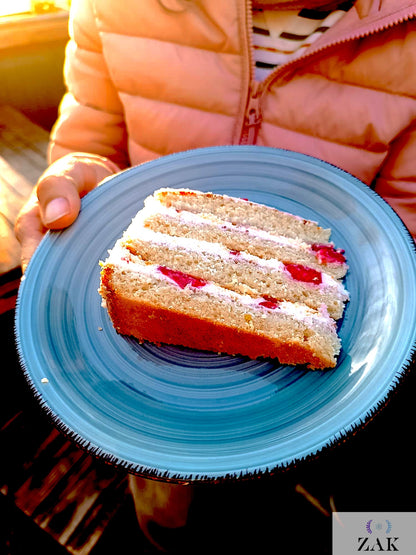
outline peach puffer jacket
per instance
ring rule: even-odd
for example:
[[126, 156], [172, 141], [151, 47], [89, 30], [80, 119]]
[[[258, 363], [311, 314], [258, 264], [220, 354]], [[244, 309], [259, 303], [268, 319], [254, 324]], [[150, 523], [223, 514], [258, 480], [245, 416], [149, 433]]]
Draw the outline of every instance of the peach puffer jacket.
[[251, 0], [73, 0], [65, 73], [68, 92], [61, 103], [60, 115], [52, 133], [50, 152], [51, 161], [71, 151], [91, 152], [106, 156], [123, 168], [181, 150], [225, 144], [254, 144], [278, 147], [312, 155], [344, 169], [375, 188], [397, 211], [412, 233], [416, 236], [416, 2], [407, 0], [357, 0], [353, 8], [301, 57], [280, 67], [261, 83], [254, 81], [251, 36]]

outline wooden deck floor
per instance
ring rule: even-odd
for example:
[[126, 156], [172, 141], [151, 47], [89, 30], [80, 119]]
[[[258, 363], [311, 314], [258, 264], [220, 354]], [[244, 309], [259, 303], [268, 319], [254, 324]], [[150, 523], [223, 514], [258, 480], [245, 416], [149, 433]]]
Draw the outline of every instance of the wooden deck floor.
[[46, 154], [49, 134], [45, 130], [33, 123], [20, 112], [9, 106], [0, 106], [0, 274], [4, 274], [20, 265], [20, 247], [14, 235], [14, 221], [20, 209], [29, 196], [35, 183], [46, 167]]
[[125, 533], [133, 534], [139, 553], [146, 553], [146, 541], [138, 528], [127, 486], [126, 476], [84, 452], [61, 434], [47, 418], [35, 401], [25, 382], [16, 353], [14, 335], [14, 311], [20, 278], [20, 247], [14, 236], [14, 222], [18, 212], [30, 193], [38, 178], [46, 167], [46, 154], [49, 134], [10, 106], [0, 106], [0, 330], [2, 346], [2, 364], [0, 418], [0, 554], [15, 555], [28, 552], [31, 539], [47, 547], [45, 553], [61, 552], [83, 555], [102, 549], [109, 541], [100, 539], [112, 522], [116, 522], [120, 512], [127, 511], [122, 521], [132, 525]]
[[[44, 553], [54, 555], [67, 553], [79, 555], [110, 553], [107, 549], [111, 544], [116, 549], [116, 539], [121, 533], [136, 544], [136, 555], [155, 553], [140, 531], [135, 517], [133, 504], [128, 491], [126, 473], [118, 471], [83, 451], [59, 432], [38, 405], [26, 384], [17, 359], [13, 334], [14, 311], [12, 307], [0, 314], [0, 330], [3, 348], [2, 357], [7, 362], [2, 369], [2, 402], [0, 406], [0, 526], [0, 555], [26, 555], [31, 542], [35, 541], [37, 547], [45, 546]], [[7, 288], [3, 288], [0, 280], [0, 300], [4, 294], [13, 301], [12, 280], [7, 280]], [[127, 549], [122, 554], [131, 552]]]

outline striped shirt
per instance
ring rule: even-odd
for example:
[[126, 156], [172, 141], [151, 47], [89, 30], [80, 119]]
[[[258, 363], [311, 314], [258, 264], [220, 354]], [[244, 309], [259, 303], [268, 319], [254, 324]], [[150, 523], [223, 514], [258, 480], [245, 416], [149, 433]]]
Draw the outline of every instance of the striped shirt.
[[291, 10], [272, 10], [253, 7], [253, 42], [256, 80], [263, 81], [275, 68], [300, 56], [327, 30], [344, 16], [354, 3], [354, 0], [341, 2], [337, 9], [328, 11], [313, 9]]

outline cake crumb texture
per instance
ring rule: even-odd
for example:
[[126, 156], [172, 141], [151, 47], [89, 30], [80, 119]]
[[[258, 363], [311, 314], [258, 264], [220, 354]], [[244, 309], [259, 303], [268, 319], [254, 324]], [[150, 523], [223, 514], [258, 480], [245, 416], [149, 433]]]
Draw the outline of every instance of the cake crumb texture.
[[187, 189], [160, 189], [146, 199], [144, 205], [101, 264], [100, 294], [116, 331], [121, 334], [134, 336], [140, 341], [150, 341], [156, 344], [170, 344], [252, 358], [277, 358], [281, 364], [304, 365], [312, 369], [335, 368], [342, 344], [337, 333], [337, 322], [342, 316], [349, 295], [342, 283], [348, 268], [344, 252], [330, 242], [331, 230], [320, 227], [318, 223], [245, 199]]

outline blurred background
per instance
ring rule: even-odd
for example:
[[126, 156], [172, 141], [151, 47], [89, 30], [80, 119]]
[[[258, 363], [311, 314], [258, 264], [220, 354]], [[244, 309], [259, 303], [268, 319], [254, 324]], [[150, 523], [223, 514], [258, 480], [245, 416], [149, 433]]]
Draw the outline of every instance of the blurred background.
[[68, 12], [71, 0], [40, 1], [34, 0], [0, 0], [0, 105], [11, 105], [48, 130], [56, 118], [57, 108], [64, 89], [62, 71], [65, 46], [68, 35]]
[[14, 236], [13, 228], [15, 219], [37, 180], [46, 167], [46, 156], [49, 133], [57, 116], [59, 103], [64, 93], [63, 66], [66, 45], [68, 38], [68, 21], [70, 0], [43, 1], [33, 0], [0, 0], [0, 208], [0, 276], [17, 269], [20, 264], [20, 247]]

